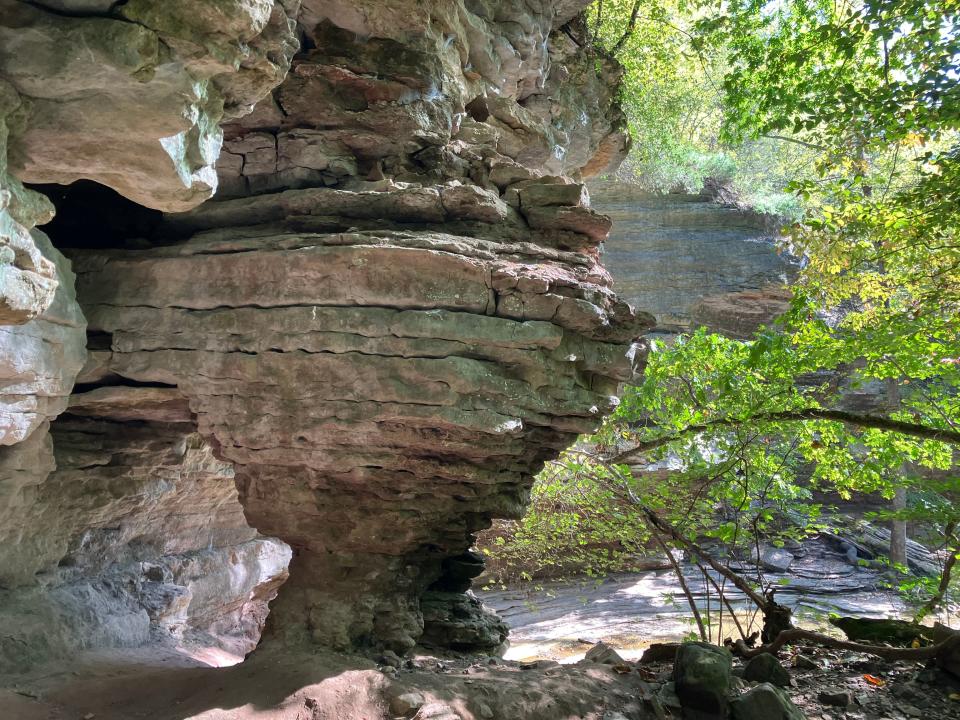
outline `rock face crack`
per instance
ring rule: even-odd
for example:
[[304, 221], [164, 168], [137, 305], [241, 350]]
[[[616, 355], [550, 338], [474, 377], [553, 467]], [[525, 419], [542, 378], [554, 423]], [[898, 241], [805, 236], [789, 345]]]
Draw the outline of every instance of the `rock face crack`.
[[[132, 1], [105, 10], [136, 22], [145, 42], [162, 42], [181, 63], [140, 79], [132, 109], [144, 132], [91, 166], [83, 143], [103, 145], [93, 113], [81, 141], [54, 147], [57, 163], [37, 143], [65, 121], [62, 113], [40, 121], [28, 111], [11, 140], [12, 173], [21, 179], [64, 182], [93, 177], [145, 205], [169, 211], [108, 247], [53, 237], [71, 260], [92, 346], [61, 382], [61, 405], [37, 418], [44, 423], [70, 405], [49, 434], [15, 447], [58, 464], [30, 477], [40, 499], [6, 510], [13, 517], [42, 517], [35, 543], [48, 543], [34, 564], [65, 592], [137, 572], [136, 592], [110, 611], [180, 638], [203, 633], [225, 646], [248, 650], [265, 618], [267, 600], [276, 590], [264, 643], [315, 643], [340, 650], [409, 649], [418, 642], [461, 649], [493, 649], [504, 641], [506, 627], [465, 591], [483, 564], [467, 552], [475, 535], [497, 517], [519, 517], [537, 471], [611, 410], [619, 383], [631, 379], [644, 357], [633, 343], [653, 322], [617, 298], [598, 256], [610, 222], [590, 208], [582, 175], [615, 166], [627, 151], [624, 118], [615, 101], [619, 69], [578, 42], [576, 26], [562, 27], [585, 1], [381, 0], [227, 3], [238, 14], [214, 16], [214, 3]], [[222, 580], [225, 553], [234, 552], [249, 581], [221, 593], [197, 580], [201, 571]], [[45, 42], [71, 35], [74, 18], [39, 18], [32, 7], [22, 21]], [[156, 132], [171, 111], [193, 119], [173, 134], [166, 160], [156, 154]], [[49, 494], [69, 479], [91, 491], [82, 509], [56, 504]], [[182, 70], [206, 90], [173, 108], [163, 105]], [[29, 78], [0, 50], [0, 70], [25, 97]], [[293, 16], [306, 42], [295, 55], [286, 51]], [[170, 156], [181, 154], [198, 162], [169, 176]], [[76, 520], [52, 533], [50, 517], [68, 510]], [[216, 181], [205, 170], [223, 132]], [[33, 566], [12, 574], [24, 588], [35, 582]], [[169, 531], [173, 546], [145, 530], [147, 522]], [[292, 70], [271, 93], [269, 87], [286, 62]], [[66, 398], [78, 372], [83, 391]], [[217, 185], [219, 197], [192, 208]], [[153, 154], [136, 154], [145, 141]]]

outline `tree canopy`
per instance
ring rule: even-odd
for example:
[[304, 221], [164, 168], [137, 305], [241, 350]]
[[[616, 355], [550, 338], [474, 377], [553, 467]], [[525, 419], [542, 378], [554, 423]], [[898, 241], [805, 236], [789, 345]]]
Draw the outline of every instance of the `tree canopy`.
[[[741, 196], [749, 185], [788, 194], [797, 213], [785, 219], [780, 243], [804, 261], [789, 312], [745, 342], [694, 329], [671, 344], [654, 343], [641, 384], [626, 388], [618, 410], [596, 435], [547, 468], [534, 491], [534, 510], [502, 545], [529, 563], [553, 562], [541, 548], [602, 548], [609, 562], [612, 537], [619, 552], [631, 552], [652, 536], [675, 543], [642, 517], [647, 509], [690, 540], [705, 536], [729, 547], [734, 556], [761, 535], [780, 539], [828, 528], [831, 520], [813, 494], [820, 489], [846, 498], [866, 494], [909, 498], [880, 519], [923, 523], [939, 533], [949, 571], [957, 554], [960, 486], [960, 139], [960, 2], [956, 0], [804, 0], [699, 2], [596, 0], [586, 17], [597, 45], [626, 65], [625, 101], [639, 150], [633, 168], [662, 190], [671, 190], [673, 168], [709, 156], [740, 165]], [[947, 578], [905, 582], [927, 613], [949, 593]], [[851, 408], [849, 396], [865, 388], [876, 401], [867, 409]], [[699, 181], [717, 171], [704, 161]], [[761, 148], [762, 162], [744, 163]]]

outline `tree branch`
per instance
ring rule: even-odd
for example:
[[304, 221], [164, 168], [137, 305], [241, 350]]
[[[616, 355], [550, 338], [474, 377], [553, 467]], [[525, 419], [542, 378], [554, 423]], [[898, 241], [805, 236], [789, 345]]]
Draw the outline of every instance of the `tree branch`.
[[650, 526], [651, 534], [662, 550], [666, 555], [672, 567], [687, 601], [696, 622], [701, 640], [707, 642], [707, 633], [700, 613], [693, 596], [687, 584], [680, 567], [669, 548], [664, 541], [660, 533], [652, 526]]
[[938, 589], [918, 611], [913, 619], [917, 625], [927, 616], [935, 611], [945, 597], [950, 584], [952, 572], [957, 562], [958, 554], [957, 539], [954, 534], [957, 527], [957, 521], [950, 521], [945, 528], [946, 546], [948, 553], [942, 572]]
[[795, 138], [774, 134], [764, 134], [763, 138], [788, 142], [819, 151], [826, 151], [827, 147], [813, 143], [812, 143]]
[[624, 33], [611, 50], [611, 54], [614, 56], [618, 55], [635, 30], [642, 0], [635, 0], [627, 27]]
[[670, 537], [675, 541], [705, 561], [713, 569], [728, 580], [760, 608], [765, 609], [768, 605], [766, 599], [758, 593], [741, 577], [728, 569], [718, 562], [708, 553], [693, 541], [687, 538], [650, 508], [640, 504], [641, 509], [651, 526]]
[[885, 416], [867, 415], [840, 410], [816, 408], [766, 413], [744, 418], [728, 417], [705, 423], [690, 425], [677, 433], [637, 443], [634, 447], [608, 459], [609, 463], [620, 464], [634, 456], [666, 445], [692, 433], [698, 433], [721, 427], [737, 426], [751, 422], [762, 422], [820, 420], [834, 421], [862, 428], [876, 429], [899, 433], [926, 440], [935, 440], [952, 444], [960, 445], [960, 431], [896, 420]]
[[864, 644], [841, 640], [811, 631], [795, 628], [779, 633], [775, 640], [765, 645], [751, 649], [741, 640], [734, 642], [734, 653], [746, 659], [765, 653], [775, 654], [785, 645], [800, 641], [810, 642], [829, 648], [866, 653], [891, 661], [901, 660], [919, 662], [937, 657], [942, 651], [960, 644], [960, 634], [948, 638], [938, 644], [921, 648], [902, 648]]

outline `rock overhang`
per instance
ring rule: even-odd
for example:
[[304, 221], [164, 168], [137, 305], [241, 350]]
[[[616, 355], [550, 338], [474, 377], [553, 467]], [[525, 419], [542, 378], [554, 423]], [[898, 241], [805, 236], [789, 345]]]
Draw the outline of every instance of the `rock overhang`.
[[[69, 247], [92, 348], [71, 406], [54, 425], [54, 444], [66, 453], [75, 438], [119, 444], [112, 458], [130, 458], [146, 452], [142, 427], [178, 448], [199, 441], [230, 473], [216, 471], [198, 506], [225, 513], [234, 482], [246, 524], [231, 511], [214, 540], [227, 549], [246, 525], [292, 545], [291, 577], [274, 606], [269, 637], [288, 642], [312, 641], [343, 650], [383, 647], [406, 650], [427, 630], [430, 643], [488, 647], [502, 639], [502, 627], [443, 580], [489, 519], [521, 514], [535, 472], [612, 408], [618, 384], [630, 378], [644, 358], [631, 344], [652, 322], [616, 298], [596, 251], [610, 223], [592, 210], [579, 177], [619, 162], [628, 144], [615, 98], [616, 66], [577, 45], [575, 28], [557, 31], [584, 2], [303, 2], [227, 2], [161, 4], [144, 1], [107, 9], [129, 26], [111, 30], [140, 39], [111, 64], [83, 80], [94, 87], [105, 71], [137, 80], [136, 93], [158, 94], [130, 107], [149, 114], [180, 70], [197, 82], [179, 97], [177, 134], [156, 118], [116, 145], [79, 175], [68, 168], [86, 153], [67, 145], [46, 165], [33, 141], [47, 125], [30, 119], [35, 100], [13, 115], [9, 183], [94, 178], [145, 205], [169, 211], [135, 227], [145, 237], [116, 248]], [[119, 517], [103, 494], [117, 491], [95, 462], [82, 475], [95, 491], [66, 544], [74, 548], [84, 523], [143, 523], [152, 511], [133, 500]], [[247, 618], [244, 643], [258, 635], [266, 604], [283, 578], [266, 572], [255, 587], [236, 588], [230, 611]], [[158, 588], [139, 602], [167, 626], [217, 611], [200, 603], [191, 611], [187, 592]], [[65, 2], [54, 18], [37, 19], [38, 7], [23, 11], [24, 23], [54, 26], [68, 49], [89, 6]], [[194, 477], [173, 454], [174, 479], [135, 464], [138, 482], [184, 493]], [[170, 158], [135, 149], [144, 140], [181, 154], [187, 163], [174, 173], [182, 189], [171, 194]], [[95, 113], [76, 136], [91, 149], [110, 131]], [[80, 73], [81, 67], [18, 72], [20, 98], [34, 76]], [[104, 552], [131, 555], [123, 533]], [[156, 560], [142, 542], [133, 556], [152, 568]], [[224, 118], [223, 129], [215, 182], [209, 172]], [[216, 185], [221, 195], [186, 213], [199, 199]], [[79, 563], [92, 582], [103, 580], [103, 570]], [[107, 96], [132, 98], [118, 81]], [[294, 16], [304, 43], [294, 53]], [[176, 557], [202, 552], [187, 542]], [[30, 481], [43, 489], [49, 468]]]

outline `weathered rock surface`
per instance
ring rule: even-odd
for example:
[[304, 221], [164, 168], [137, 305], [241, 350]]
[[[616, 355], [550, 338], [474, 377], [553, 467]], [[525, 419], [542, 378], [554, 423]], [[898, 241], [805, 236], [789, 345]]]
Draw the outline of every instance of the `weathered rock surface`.
[[690, 322], [691, 327], [706, 327], [712, 332], [716, 332], [735, 339], [749, 339], [761, 326], [768, 325], [777, 317], [788, 311], [792, 295], [784, 285], [766, 285], [756, 290], [746, 290], [704, 297], [692, 306]]
[[0, 449], [24, 441], [45, 422], [58, 416], [65, 408], [76, 377], [86, 359], [86, 323], [76, 299], [74, 288], [74, 278], [69, 261], [53, 247], [43, 232], [35, 231], [31, 238], [44, 263], [49, 263], [55, 271], [52, 281], [54, 297], [39, 317], [23, 324], [13, 325], [0, 325]]
[[51, 305], [57, 288], [57, 271], [53, 261], [42, 253], [31, 233], [32, 226], [48, 221], [53, 213], [52, 205], [43, 195], [26, 190], [21, 183], [8, 172], [7, 144], [11, 117], [19, 108], [21, 100], [13, 87], [0, 78], [0, 325], [15, 325], [24, 323], [38, 316]]
[[677, 652], [674, 668], [674, 678], [675, 690], [686, 715], [693, 717], [725, 718], [729, 715], [728, 698], [731, 685], [731, 675], [732, 657], [729, 651], [725, 648], [703, 642], [689, 642], [681, 645]]
[[749, 681], [761, 683], [770, 683], [779, 687], [788, 687], [790, 683], [790, 674], [772, 654], [764, 653], [753, 658], [744, 666], [743, 678]]
[[[246, 524], [236, 498], [232, 466], [215, 458], [212, 449], [197, 433], [184, 399], [156, 401], [160, 388], [110, 389], [117, 399], [111, 404], [99, 389], [73, 397], [69, 415], [55, 422], [49, 438], [42, 427], [25, 443], [4, 450], [20, 455], [38, 445], [39, 460], [27, 457], [25, 473], [9, 473], [10, 455], [0, 456], [5, 489], [0, 538], [0, 671], [28, 669], [34, 662], [90, 647], [139, 645], [152, 638], [190, 641], [241, 655], [254, 647], [266, 618], [267, 604], [285, 577], [291, 550], [278, 540], [262, 538]], [[49, 477], [28, 472], [40, 467]]]
[[[242, 504], [252, 525], [297, 547], [289, 582], [274, 612], [277, 622], [308, 630], [314, 640], [341, 648], [373, 642], [405, 651], [422, 633], [418, 596], [440, 576], [443, 559], [461, 554], [491, 517], [521, 514], [533, 471], [582, 432], [593, 428], [611, 404], [617, 385], [634, 371], [625, 347], [644, 327], [609, 292], [603, 272], [586, 256], [554, 250], [548, 240], [517, 242], [492, 225], [484, 239], [442, 232], [442, 188], [355, 195], [343, 190], [302, 190], [206, 206], [189, 221], [210, 226], [228, 206], [244, 211], [303, 198], [305, 208], [389, 217], [391, 212], [437, 229], [413, 231], [400, 228], [336, 233], [294, 232], [279, 226], [211, 228], [185, 243], [153, 250], [77, 254], [80, 286], [92, 330], [112, 337], [108, 372], [138, 382], [176, 385], [189, 400], [203, 435], [213, 438], [223, 457], [235, 463]], [[284, 208], [288, 224], [301, 224], [288, 203]]]
[[805, 716], [793, 703], [787, 694], [781, 689], [770, 683], [763, 683], [750, 689], [731, 702], [733, 720], [804, 720]]
[[43, 196], [25, 189], [21, 183], [69, 183], [82, 178], [96, 180], [147, 206], [169, 210], [189, 209], [211, 196], [217, 187], [216, 164], [222, 141], [221, 121], [244, 115], [283, 78], [298, 44], [294, 29], [298, 0], [256, 0], [249, 2], [154, 2], [143, 0], [119, 3], [61, 0], [42, 3], [0, 0], [0, 325], [22, 324], [40, 315], [53, 301], [57, 277], [52, 262], [30, 237], [31, 228], [50, 220], [53, 208]]
[[92, 10], [88, 3], [62, 0], [51, 11], [17, 0], [1, 0], [0, 5], [0, 77], [12, 86], [19, 98], [8, 149], [11, 172], [23, 182], [67, 183], [84, 178], [98, 181], [147, 206], [170, 210], [187, 209], [207, 199], [216, 189], [215, 166], [222, 137], [219, 121], [245, 114], [284, 77], [297, 44], [294, 29], [295, 1], [208, 2], [132, 0]]
[[[9, 186], [18, 243], [51, 209], [17, 184], [94, 180], [120, 192], [49, 192], [60, 213], [49, 233], [75, 264], [79, 300], [88, 323], [89, 354], [66, 413], [57, 420], [81, 362], [52, 362], [51, 400], [20, 424], [38, 428], [4, 457], [0, 573], [6, 594], [0, 626], [11, 629], [1, 659], [14, 664], [80, 648], [203, 635], [235, 652], [252, 648], [293, 548], [290, 575], [270, 613], [271, 639], [333, 647], [407, 650], [419, 641], [462, 649], [502, 644], [506, 627], [465, 592], [479, 564], [464, 551], [491, 519], [521, 514], [535, 472], [613, 407], [615, 391], [643, 359], [633, 341], [654, 323], [616, 297], [598, 255], [610, 221], [590, 208], [582, 177], [617, 164], [627, 149], [624, 117], [614, 101], [620, 68], [587, 50], [573, 17], [586, 1], [430, 0], [182, 2], [52, 0], [12, 7], [0, 20], [0, 77], [9, 81]], [[9, 316], [20, 323], [48, 307], [37, 279], [35, 297]], [[20, 252], [13, 268], [51, 279], [53, 268]], [[186, 210], [207, 197], [220, 182], [220, 197], [186, 213], [158, 215], [130, 203], [166, 211]], [[32, 602], [43, 622], [17, 624]]]
[[[76, 300], [71, 265], [35, 226], [48, 223], [55, 208], [44, 195], [24, 187], [23, 182], [66, 183], [83, 177], [96, 180], [147, 206], [171, 210], [193, 207], [215, 191], [222, 120], [240, 117], [282, 80], [296, 47], [295, 2], [103, 3], [63, 0], [45, 4], [0, 0], [0, 538], [0, 628], [0, 669], [27, 669], [33, 662], [86, 647], [143, 642], [147, 637], [207, 633], [207, 642], [241, 653], [253, 648], [266, 615], [267, 601], [284, 576], [290, 550], [279, 541], [260, 538], [245, 522], [237, 503], [231, 467], [204, 451], [218, 469], [197, 467], [193, 446], [200, 441], [185, 398], [164, 397], [160, 388], [100, 389], [74, 400], [70, 421], [59, 421], [87, 356], [86, 321]], [[99, 382], [96, 347], [81, 382]], [[95, 237], [108, 210], [101, 207], [89, 234]], [[180, 520], [190, 503], [196, 507], [190, 523]], [[199, 480], [216, 478], [215, 489]]]

